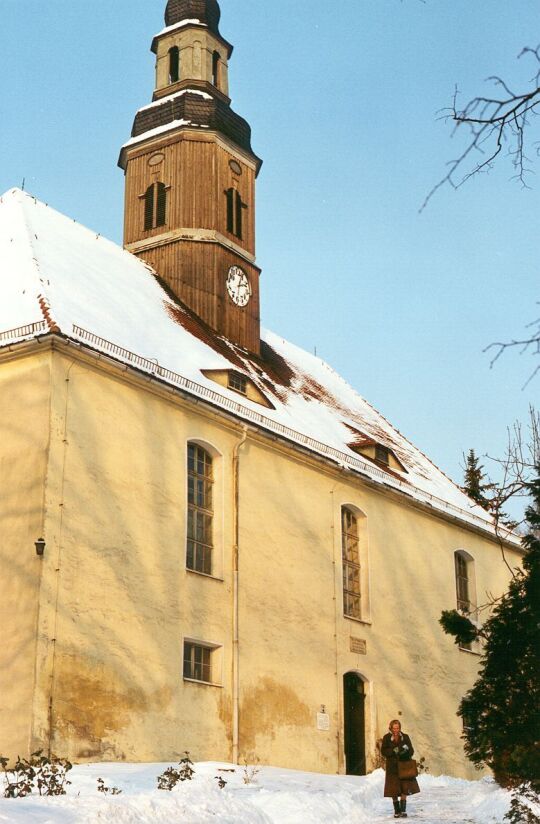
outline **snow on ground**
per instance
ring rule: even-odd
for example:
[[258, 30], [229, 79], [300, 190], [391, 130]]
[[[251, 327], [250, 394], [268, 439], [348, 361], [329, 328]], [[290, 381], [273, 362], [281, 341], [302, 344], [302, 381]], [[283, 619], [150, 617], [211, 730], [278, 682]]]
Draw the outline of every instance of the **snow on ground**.
[[[267, 767], [261, 769], [251, 784], [244, 784], [244, 768], [236, 767], [234, 772], [218, 771], [232, 769], [232, 765], [212, 763], [195, 764], [195, 779], [180, 784], [171, 792], [156, 790], [156, 778], [168, 764], [94, 764], [75, 767], [70, 774], [72, 782], [67, 796], [55, 798], [0, 799], [0, 823], [19, 824], [154, 824], [312, 824], [378, 824], [394, 818], [391, 800], [382, 798], [384, 774], [380, 769], [366, 777], [332, 776]], [[408, 801], [409, 820], [430, 824], [501, 824], [509, 805], [509, 794], [488, 778], [472, 782], [443, 776], [422, 776], [419, 780], [422, 792]], [[103, 778], [106, 784], [123, 790], [120, 796], [106, 796], [97, 792], [97, 777]], [[225, 789], [219, 789], [216, 778], [220, 774], [227, 782]]]

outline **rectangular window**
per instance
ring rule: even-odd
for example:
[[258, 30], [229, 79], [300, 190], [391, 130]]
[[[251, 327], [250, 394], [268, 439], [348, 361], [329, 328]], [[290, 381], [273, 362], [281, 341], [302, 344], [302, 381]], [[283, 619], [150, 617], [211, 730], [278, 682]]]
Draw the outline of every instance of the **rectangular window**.
[[233, 372], [229, 372], [228, 377], [228, 387], [233, 390], [241, 393], [245, 395], [247, 394], [247, 378], [239, 373]]
[[190, 642], [184, 642], [184, 653], [183, 674], [184, 678], [208, 683], [212, 683], [212, 670], [211, 665], [212, 649], [208, 647]]
[[389, 465], [389, 449], [379, 444], [377, 444], [375, 448], [375, 457], [377, 461], [387, 466]]

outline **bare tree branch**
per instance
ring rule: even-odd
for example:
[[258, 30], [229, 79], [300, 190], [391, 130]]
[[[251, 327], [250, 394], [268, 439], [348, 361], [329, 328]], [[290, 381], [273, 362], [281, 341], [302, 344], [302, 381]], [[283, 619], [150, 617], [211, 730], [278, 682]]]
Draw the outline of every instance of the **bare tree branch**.
[[510, 524], [504, 510], [510, 500], [519, 497], [527, 497], [529, 493], [529, 485], [534, 476], [540, 463], [540, 413], [531, 405], [529, 411], [529, 418], [525, 431], [522, 423], [516, 422], [507, 431], [507, 444], [505, 453], [502, 458], [487, 457], [497, 465], [500, 478], [498, 482], [492, 484], [493, 493], [490, 502], [490, 511], [494, 518], [496, 534], [498, 538], [502, 557], [511, 574], [515, 574], [506, 557], [505, 550], [505, 541], [511, 530], [516, 531], [522, 524]]
[[[457, 189], [473, 176], [490, 170], [501, 153], [505, 149], [515, 171], [514, 177], [523, 187], [528, 188], [527, 178], [532, 172], [526, 152], [526, 142], [532, 118], [540, 113], [540, 45], [535, 48], [525, 47], [517, 57], [530, 56], [536, 61], [537, 69], [531, 81], [532, 89], [516, 94], [501, 77], [493, 76], [486, 80], [502, 91], [501, 96], [488, 97], [480, 96], [473, 98], [462, 108], [458, 107], [459, 91], [455, 89], [452, 107], [441, 112], [441, 119], [453, 121], [454, 125], [453, 135], [459, 130], [468, 129], [469, 137], [464, 149], [456, 158], [448, 163], [448, 171], [429, 191], [419, 211], [423, 211], [437, 191], [446, 184]], [[537, 143], [534, 148], [536, 155], [540, 154]]]
[[[520, 354], [527, 352], [535, 356], [540, 355], [540, 317], [534, 321], [525, 327], [527, 329], [532, 329], [532, 333], [519, 340], [514, 339], [506, 342], [493, 342], [482, 351], [486, 352], [492, 350], [496, 351], [489, 364], [491, 369], [497, 361], [506, 350], [517, 347], [520, 349]], [[538, 364], [523, 386], [525, 388], [540, 370], [540, 364]]]

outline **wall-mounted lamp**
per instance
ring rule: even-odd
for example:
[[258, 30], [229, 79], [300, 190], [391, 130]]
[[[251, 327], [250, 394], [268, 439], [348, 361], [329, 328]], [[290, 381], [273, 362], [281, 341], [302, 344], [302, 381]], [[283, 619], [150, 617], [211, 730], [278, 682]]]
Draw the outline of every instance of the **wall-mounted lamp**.
[[39, 538], [39, 539], [35, 541], [35, 545], [36, 553], [39, 556], [43, 556], [46, 544], [44, 539], [43, 538]]

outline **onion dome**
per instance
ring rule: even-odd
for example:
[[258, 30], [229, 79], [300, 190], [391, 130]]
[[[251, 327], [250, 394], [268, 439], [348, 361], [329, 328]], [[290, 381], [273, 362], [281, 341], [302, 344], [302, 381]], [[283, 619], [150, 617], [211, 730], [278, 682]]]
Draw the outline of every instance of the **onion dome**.
[[217, 0], [168, 0], [165, 13], [165, 22], [167, 27], [189, 20], [196, 21], [207, 26], [209, 30], [219, 36], [219, 23], [221, 14], [219, 4]]

